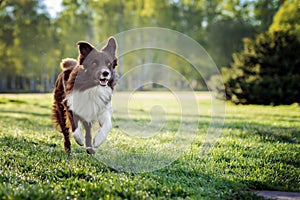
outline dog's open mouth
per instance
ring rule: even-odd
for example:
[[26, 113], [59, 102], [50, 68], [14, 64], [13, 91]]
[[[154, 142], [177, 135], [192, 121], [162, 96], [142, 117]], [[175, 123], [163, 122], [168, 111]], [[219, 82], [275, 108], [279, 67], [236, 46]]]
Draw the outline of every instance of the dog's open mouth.
[[107, 86], [108, 82], [108, 79], [104, 78], [99, 80], [99, 85], [103, 86]]

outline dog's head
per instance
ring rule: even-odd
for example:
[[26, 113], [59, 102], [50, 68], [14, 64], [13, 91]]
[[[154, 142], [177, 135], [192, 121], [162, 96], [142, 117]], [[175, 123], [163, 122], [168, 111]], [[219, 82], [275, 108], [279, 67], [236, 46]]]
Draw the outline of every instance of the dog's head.
[[116, 50], [117, 46], [116, 41], [112, 36], [108, 41], [106, 45], [100, 50], [98, 50], [89, 43], [84, 41], [80, 41], [77, 43], [78, 47], [79, 54], [78, 58], [79, 66], [84, 74], [85, 79], [89, 79], [88, 81], [94, 85], [109, 86], [113, 89], [116, 83], [117, 74], [115, 68], [117, 64]]

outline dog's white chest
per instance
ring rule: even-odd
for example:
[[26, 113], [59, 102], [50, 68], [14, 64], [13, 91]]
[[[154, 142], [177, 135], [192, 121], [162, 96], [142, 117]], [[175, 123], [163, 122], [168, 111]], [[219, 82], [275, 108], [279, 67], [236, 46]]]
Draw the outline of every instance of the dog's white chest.
[[84, 91], [72, 91], [66, 98], [69, 109], [86, 121], [89, 122], [93, 122], [100, 114], [109, 109], [111, 110], [112, 108], [111, 101], [112, 89], [109, 87], [95, 86], [95, 87], [88, 89]]

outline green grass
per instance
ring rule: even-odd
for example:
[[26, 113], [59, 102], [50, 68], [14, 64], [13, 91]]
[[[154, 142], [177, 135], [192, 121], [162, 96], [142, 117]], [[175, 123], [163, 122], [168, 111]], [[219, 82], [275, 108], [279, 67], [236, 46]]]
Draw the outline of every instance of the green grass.
[[[77, 146], [72, 139], [73, 155], [69, 156], [64, 153], [62, 135], [53, 128], [50, 117], [52, 101], [52, 95], [0, 95], [0, 199], [163, 199], [167, 198], [214, 199], [259, 199], [253, 194], [248, 191], [261, 189], [268, 190], [300, 191], [300, 108], [296, 105], [274, 107], [270, 106], [237, 106], [226, 103], [226, 121], [220, 138], [208, 154], [202, 155], [201, 149], [210, 120], [210, 101], [199, 99], [197, 103], [201, 109], [201, 115], [197, 132], [191, 143], [177, 159], [166, 167], [150, 172], [151, 158], [165, 158], [169, 141], [176, 139], [176, 131], [180, 123], [178, 102], [164, 97], [159, 100], [159, 92], [149, 99], [141, 97], [129, 100], [130, 113], [129, 117], [121, 110], [123, 101], [114, 100], [114, 125], [107, 142], [97, 151], [99, 157], [86, 154], [84, 148]], [[133, 160], [131, 155], [145, 153], [151, 153], [150, 162], [138, 163], [139, 167], [146, 169], [144, 173], [130, 173], [127, 168], [119, 168], [126, 171], [118, 171], [104, 164], [116, 158], [109, 154], [110, 146], [121, 150], [126, 165]], [[164, 120], [159, 118], [157, 123], [163, 127], [158, 130], [160, 134], [155, 134], [155, 127], [151, 127], [151, 118], [167, 112], [165, 124], [159, 122]], [[182, 121], [187, 127], [192, 126], [200, 119], [192, 114]], [[149, 139], [138, 138], [138, 133], [145, 125], [149, 131]], [[155, 107], [151, 116], [151, 108], [157, 104], [163, 106], [165, 110]], [[183, 130], [181, 136], [189, 135], [190, 130]], [[124, 125], [129, 124], [131, 119], [135, 128]], [[114, 98], [122, 96], [116, 93]], [[165, 147], [164, 151], [156, 150]]]

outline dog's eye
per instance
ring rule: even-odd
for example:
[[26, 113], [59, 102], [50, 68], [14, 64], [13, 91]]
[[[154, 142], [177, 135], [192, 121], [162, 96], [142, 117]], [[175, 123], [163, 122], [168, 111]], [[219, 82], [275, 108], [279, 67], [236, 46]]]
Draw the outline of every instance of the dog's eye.
[[115, 59], [112, 64], [113, 70], [117, 65], [117, 59]]
[[99, 63], [97, 61], [93, 61], [92, 64], [94, 66], [95, 66]]
[[117, 64], [117, 59], [113, 60], [112, 62], [108, 62], [107, 65], [108, 67], [112, 67], [114, 69]]

